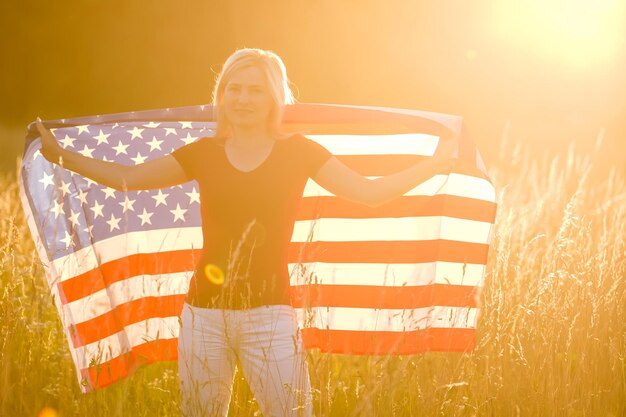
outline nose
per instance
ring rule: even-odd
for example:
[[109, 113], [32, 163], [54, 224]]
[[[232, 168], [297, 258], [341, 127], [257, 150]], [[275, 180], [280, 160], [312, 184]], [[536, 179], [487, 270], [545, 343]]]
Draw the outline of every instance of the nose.
[[246, 103], [249, 101], [250, 97], [250, 95], [247, 89], [242, 89], [242, 90], [237, 97], [238, 98], [238, 102]]

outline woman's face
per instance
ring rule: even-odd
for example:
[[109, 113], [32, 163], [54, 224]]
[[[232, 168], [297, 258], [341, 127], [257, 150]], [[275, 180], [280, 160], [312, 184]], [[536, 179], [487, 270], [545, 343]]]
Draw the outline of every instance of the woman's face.
[[247, 129], [255, 128], [266, 129], [273, 103], [264, 74], [258, 67], [251, 66], [239, 69], [233, 72], [225, 87], [223, 96], [222, 105], [227, 119], [232, 126]]

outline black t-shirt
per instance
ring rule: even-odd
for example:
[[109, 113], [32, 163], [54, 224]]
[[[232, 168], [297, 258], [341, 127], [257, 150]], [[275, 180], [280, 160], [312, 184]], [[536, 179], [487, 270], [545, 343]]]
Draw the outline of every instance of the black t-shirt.
[[[224, 138], [203, 138], [172, 153], [186, 173], [189, 180], [198, 181], [200, 194], [203, 240], [203, 252], [191, 283], [187, 302], [193, 305], [211, 308], [240, 309], [275, 304], [289, 304], [289, 277], [287, 267], [287, 251], [293, 230], [296, 212], [306, 183], [332, 155], [326, 148], [298, 134], [285, 139], [276, 140], [270, 154], [264, 162], [252, 171], [244, 172], [234, 168], [225, 155]], [[215, 278], [217, 266], [224, 274], [224, 283], [220, 284], [207, 278], [204, 270], [208, 264]]]

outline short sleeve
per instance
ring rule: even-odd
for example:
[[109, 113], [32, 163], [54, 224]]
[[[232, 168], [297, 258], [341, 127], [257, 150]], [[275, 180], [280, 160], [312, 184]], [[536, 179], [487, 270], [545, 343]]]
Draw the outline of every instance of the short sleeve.
[[186, 174], [188, 180], [196, 179], [197, 175], [196, 176], [198, 161], [202, 159], [198, 157], [204, 154], [202, 149], [205, 141], [204, 138], [193, 143], [183, 146], [170, 154], [176, 159], [183, 170]]
[[305, 163], [307, 170], [308, 177], [313, 177], [319, 170], [333, 155], [325, 147], [314, 141], [305, 137], [302, 137], [302, 147], [303, 161], [307, 161]]

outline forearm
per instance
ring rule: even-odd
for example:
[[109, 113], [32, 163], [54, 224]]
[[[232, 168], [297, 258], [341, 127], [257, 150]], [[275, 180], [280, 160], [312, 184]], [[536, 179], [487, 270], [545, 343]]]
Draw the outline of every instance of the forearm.
[[83, 176], [87, 177], [96, 182], [120, 191], [127, 189], [127, 178], [130, 167], [116, 163], [99, 160], [87, 157], [72, 151], [61, 148], [58, 151], [58, 159], [56, 159], [60, 165]]
[[372, 180], [368, 180], [367, 184], [363, 190], [363, 203], [373, 207], [381, 205], [399, 197], [435, 175], [445, 170], [449, 165], [449, 158], [429, 158], [402, 171]]
[[373, 180], [367, 179], [345, 165], [336, 158], [331, 158], [319, 169], [314, 178], [317, 183], [332, 193], [347, 200], [374, 207], [378, 206], [399, 197], [440, 172], [447, 172], [451, 166], [453, 160], [451, 156], [457, 145], [456, 139], [440, 141], [433, 156], [402, 171]]

